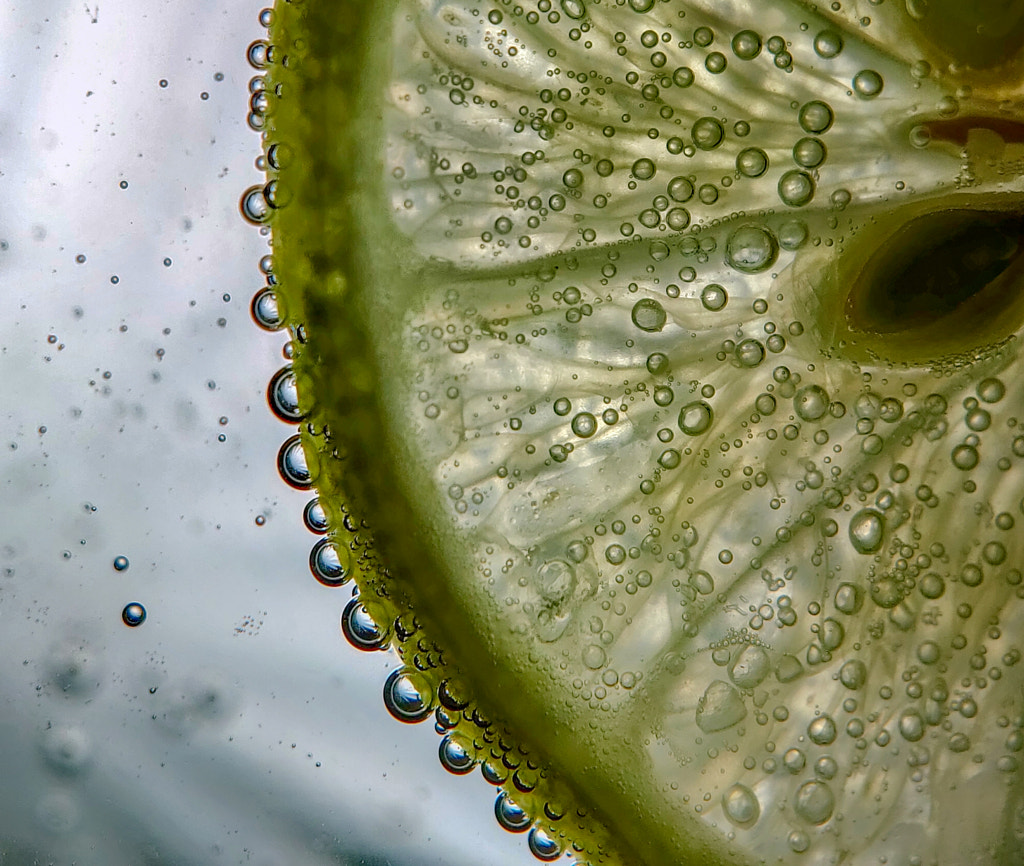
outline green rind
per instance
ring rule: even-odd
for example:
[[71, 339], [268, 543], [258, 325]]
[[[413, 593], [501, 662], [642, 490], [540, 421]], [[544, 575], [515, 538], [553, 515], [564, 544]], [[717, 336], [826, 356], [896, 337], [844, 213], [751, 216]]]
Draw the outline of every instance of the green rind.
[[[268, 89], [275, 97], [268, 112], [266, 146], [283, 142], [288, 148], [278, 176], [282, 198], [289, 203], [273, 213], [274, 272], [290, 328], [309, 332], [305, 341], [298, 340], [294, 363], [306, 425], [302, 434], [305, 451], [340, 554], [351, 568], [367, 611], [386, 629], [409, 668], [418, 670], [421, 685], [435, 694], [442, 682], [471, 700], [463, 711], [447, 712], [456, 725], [451, 733], [478, 758], [510, 774], [503, 787], [549, 834], [593, 864], [648, 862], [640, 850], [627, 857], [615, 841], [626, 835], [631, 816], [610, 820], [593, 805], [589, 784], [608, 785], [599, 773], [588, 774], [586, 792], [570, 786], [558, 772], [559, 758], [525, 737], [531, 715], [542, 714], [541, 695], [518, 694], [518, 717], [511, 727], [493, 721], [493, 691], [503, 689], [501, 671], [493, 665], [489, 651], [456, 616], [443, 616], [449, 600], [435, 589], [443, 585], [430, 562], [428, 541], [410, 536], [417, 520], [391, 480], [364, 471], [385, 462], [367, 452], [372, 442], [394, 454], [398, 443], [384, 441], [375, 383], [378, 377], [364, 333], [353, 326], [349, 285], [360, 274], [358, 240], [362, 237], [353, 206], [379, 167], [366, 157], [375, 140], [364, 124], [356, 134], [352, 119], [373, 117], [372, 109], [359, 99], [374, 99], [374, 87], [366, 82], [377, 71], [365, 61], [366, 50], [380, 34], [374, 27], [387, 17], [381, 3], [345, 2], [343, 15], [336, 4], [277, 2], [271, 36], [273, 62], [267, 71]], [[528, 793], [512, 784], [513, 767], [534, 789]], [[476, 664], [455, 663], [445, 654], [453, 635], [460, 638], [451, 655]], [[443, 649], [432, 637], [442, 634], [449, 638]], [[399, 634], [391, 625], [398, 619], [403, 626]], [[563, 745], [571, 751], [572, 731]]]

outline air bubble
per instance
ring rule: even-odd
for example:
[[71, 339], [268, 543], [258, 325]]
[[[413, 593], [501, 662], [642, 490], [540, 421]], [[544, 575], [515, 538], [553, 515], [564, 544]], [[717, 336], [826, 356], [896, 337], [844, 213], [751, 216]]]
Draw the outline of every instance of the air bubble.
[[678, 424], [681, 430], [688, 435], [695, 436], [705, 433], [711, 427], [713, 420], [713, 411], [710, 405], [704, 401], [694, 401], [684, 406], [680, 411], [678, 419]]
[[718, 147], [724, 139], [724, 130], [722, 124], [713, 117], [702, 117], [693, 124], [691, 131], [691, 135], [694, 145], [701, 150], [710, 151]]
[[722, 799], [723, 810], [731, 823], [740, 828], [747, 828], [753, 826], [757, 821], [760, 815], [760, 805], [756, 796], [751, 789], [741, 784], [734, 784], [723, 794]]
[[762, 49], [762, 40], [760, 36], [756, 31], [750, 30], [743, 30], [736, 34], [732, 41], [732, 49], [734, 53], [739, 59], [747, 61], [754, 59], [759, 55]]
[[824, 102], [816, 100], [805, 104], [800, 108], [798, 117], [800, 125], [806, 132], [815, 135], [822, 134], [830, 129], [834, 121], [834, 115], [830, 106]]
[[535, 826], [530, 831], [528, 838], [528, 846], [532, 854], [541, 861], [550, 862], [559, 858], [562, 852], [561, 848], [557, 841], [550, 836], [541, 828]]
[[459, 740], [448, 734], [442, 738], [438, 749], [440, 762], [446, 770], [455, 775], [464, 775], [472, 771], [475, 765], [474, 756], [461, 744]]
[[778, 194], [781, 201], [789, 207], [803, 207], [813, 199], [815, 192], [815, 182], [807, 172], [798, 170], [791, 170], [782, 175], [778, 183]]
[[328, 530], [328, 525], [327, 516], [318, 496], [308, 501], [303, 511], [303, 520], [305, 525], [310, 532], [317, 534], [325, 534]]
[[347, 640], [354, 648], [364, 651], [377, 651], [386, 647], [388, 640], [386, 633], [380, 628], [370, 615], [361, 601], [358, 597], [350, 599], [346, 606], [341, 617], [342, 632]]
[[810, 781], [805, 783], [799, 788], [793, 808], [797, 815], [809, 823], [816, 825], [823, 824], [831, 818], [835, 803], [834, 796], [830, 788], [824, 782], [816, 781]]
[[884, 83], [882, 76], [874, 70], [867, 69], [859, 72], [854, 76], [852, 83], [854, 92], [860, 97], [866, 99], [871, 99], [876, 97], [883, 91]]
[[497, 821], [505, 830], [515, 833], [524, 832], [529, 828], [531, 821], [530, 817], [526, 811], [509, 797], [506, 792], [501, 792], [496, 798], [494, 811]]
[[284, 318], [280, 307], [278, 295], [268, 286], [260, 290], [254, 295], [251, 306], [251, 314], [257, 325], [266, 330], [273, 331], [281, 329], [284, 324]]
[[427, 718], [432, 712], [432, 696], [426, 686], [420, 682], [416, 675], [404, 668], [397, 668], [389, 675], [384, 685], [383, 694], [385, 705], [391, 715], [399, 721], [406, 723], [417, 723]]
[[865, 554], [877, 552], [882, 546], [885, 527], [883, 515], [873, 509], [862, 509], [854, 515], [849, 524], [849, 537], [854, 548], [858, 553]]
[[124, 607], [121, 614], [121, 618], [125, 625], [133, 628], [142, 625], [147, 616], [147, 612], [142, 604], [137, 602], [131, 602]]
[[596, 433], [597, 427], [597, 420], [595, 416], [588, 412], [579, 412], [573, 419], [571, 423], [571, 430], [578, 436], [582, 438], [588, 438]]
[[284, 481], [296, 489], [307, 489], [312, 486], [312, 476], [307, 461], [300, 434], [296, 434], [284, 442], [280, 449], [278, 456], [278, 470]]
[[759, 178], [767, 171], [769, 164], [768, 156], [761, 148], [751, 147], [740, 151], [736, 158], [736, 168], [743, 175], [749, 178]]
[[843, 51], [844, 43], [842, 36], [838, 32], [831, 30], [823, 30], [816, 35], [814, 42], [814, 50], [821, 57], [825, 59], [830, 59], [839, 55]]
[[778, 247], [775, 237], [765, 228], [755, 225], [745, 225], [735, 230], [730, 236], [727, 242], [725, 256], [726, 263], [741, 273], [752, 274], [761, 272], [771, 267], [777, 259]]
[[715, 284], [708, 284], [702, 291], [701, 298], [703, 306], [708, 310], [714, 312], [719, 311], [726, 306], [728, 299], [727, 291], [721, 285]]
[[119, 572], [123, 572], [129, 568], [129, 561], [127, 557], [123, 555], [117, 555], [114, 559], [112, 564], [114, 569]]
[[656, 299], [644, 298], [637, 302], [632, 309], [631, 317], [635, 326], [646, 332], [660, 332], [667, 321], [667, 315], [663, 307]]
[[349, 580], [348, 554], [346, 549], [344, 557], [342, 551], [332, 541], [326, 538], [319, 539], [311, 550], [309, 558], [310, 569], [314, 577], [322, 584], [329, 587], [341, 586]]
[[268, 402], [274, 414], [281, 420], [287, 423], [297, 423], [302, 420], [303, 414], [299, 406], [295, 372], [290, 364], [282, 368], [272, 377], [267, 390]]

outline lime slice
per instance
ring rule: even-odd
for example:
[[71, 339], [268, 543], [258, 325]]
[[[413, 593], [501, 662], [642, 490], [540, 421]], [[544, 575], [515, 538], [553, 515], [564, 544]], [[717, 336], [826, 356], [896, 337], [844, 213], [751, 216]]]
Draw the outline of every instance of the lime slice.
[[1016, 40], [993, 41], [984, 70], [970, 68], [987, 27], [1014, 15], [985, 1], [957, 14], [981, 34], [959, 55], [947, 45], [949, 4], [832, 4], [705, 2], [306, 2], [278, 3], [265, 63], [270, 185], [249, 211], [273, 226], [275, 290], [298, 337], [295, 361], [307, 463], [334, 533], [313, 555], [325, 583], [356, 575], [364, 610], [399, 647], [406, 665], [387, 685], [392, 712], [412, 721], [438, 705], [449, 769], [483, 761], [485, 776], [506, 786], [496, 811], [510, 830], [536, 825], [533, 849], [543, 859], [571, 846], [586, 863], [1019, 863], [1024, 853], [1022, 647], [1021, 420], [1018, 335], [1024, 315], [1024, 143]]

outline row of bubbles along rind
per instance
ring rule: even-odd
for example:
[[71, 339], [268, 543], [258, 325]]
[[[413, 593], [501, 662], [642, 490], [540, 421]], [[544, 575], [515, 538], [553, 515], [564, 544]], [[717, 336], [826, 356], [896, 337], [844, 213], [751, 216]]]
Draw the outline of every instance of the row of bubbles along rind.
[[[479, 736], [493, 726], [467, 703], [453, 698], [445, 679], [436, 687], [414, 666], [404, 665], [392, 671], [383, 685], [384, 705], [392, 716], [403, 723], [417, 723], [435, 715], [435, 728], [442, 737], [439, 748], [440, 764], [453, 775], [465, 775], [480, 765], [482, 776], [491, 784], [516, 788], [521, 794], [529, 794], [537, 786], [517, 771], [523, 756], [494, 736]], [[277, 94], [269, 90], [267, 78], [262, 73], [251, 78], [248, 126], [264, 135], [265, 151], [256, 159], [256, 167], [269, 175], [266, 184], [250, 186], [241, 196], [239, 208], [246, 221], [265, 230], [277, 209], [283, 206], [276, 175], [280, 167], [282, 144], [266, 142], [267, 116], [271, 98]], [[570, 844], [563, 833], [551, 826], [565, 816], [565, 809], [544, 801], [540, 810], [545, 820], [534, 820], [525, 807], [503, 790], [496, 796], [494, 814], [500, 826], [512, 833], [526, 832], [529, 851], [541, 861], [555, 861]], [[326, 587], [339, 587], [349, 583], [354, 573], [349, 552], [339, 547], [331, 535], [328, 516], [317, 495], [304, 508], [303, 519], [308, 531], [321, 536], [311, 549], [309, 561], [311, 574]], [[341, 616], [341, 631], [352, 646], [361, 651], [388, 650], [394, 635], [401, 655], [412, 634], [396, 620], [395, 629], [381, 629], [364, 605], [356, 587]], [[252, 296], [251, 313], [256, 324], [264, 330], [277, 331], [290, 327], [294, 339], [284, 347], [285, 358], [293, 359], [297, 345], [305, 342], [302, 326], [288, 320], [274, 273], [272, 256], [268, 254], [258, 264], [267, 282]], [[301, 424], [304, 420], [294, 368], [289, 362], [273, 375], [267, 389], [267, 401], [273, 414], [287, 424]], [[294, 433], [279, 448], [277, 463], [281, 478], [294, 489], [309, 490], [315, 485], [300, 433]], [[255, 40], [246, 51], [250, 64], [261, 73], [276, 62], [276, 48], [267, 40]], [[263, 9], [258, 17], [262, 26], [271, 27], [274, 17], [273, 9]]]

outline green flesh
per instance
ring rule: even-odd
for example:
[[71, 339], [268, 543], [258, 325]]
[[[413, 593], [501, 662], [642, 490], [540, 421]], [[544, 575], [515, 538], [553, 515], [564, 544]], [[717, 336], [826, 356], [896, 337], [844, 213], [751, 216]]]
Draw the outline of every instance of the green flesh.
[[[957, 57], [893, 3], [833, 14], [773, 1], [750, 20], [740, 2], [553, 4], [304, 3], [277, 4], [267, 142], [287, 144], [279, 176], [281, 209], [272, 214], [275, 269], [289, 322], [309, 335], [295, 362], [309, 423], [306, 450], [340, 550], [374, 619], [389, 628], [425, 690], [445, 681], [471, 705], [448, 711], [461, 744], [508, 775], [510, 792], [551, 834], [593, 864], [914, 863], [1021, 862], [1024, 792], [1016, 753], [1024, 745], [1022, 576], [1022, 410], [1018, 334], [1024, 314], [1019, 242], [1024, 146], [996, 132], [1022, 116], [1018, 66], [936, 75]], [[929, 257], [938, 236], [979, 252]], [[769, 51], [773, 34], [788, 40], [792, 72]], [[962, 128], [951, 132], [948, 100], [960, 88]], [[987, 279], [943, 288], [943, 281], [984, 272]], [[815, 118], [815, 101], [831, 105], [832, 123]]]

